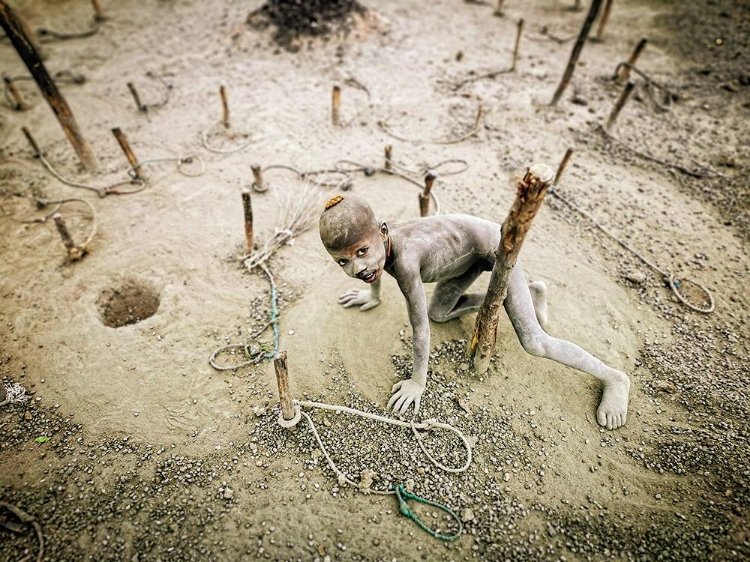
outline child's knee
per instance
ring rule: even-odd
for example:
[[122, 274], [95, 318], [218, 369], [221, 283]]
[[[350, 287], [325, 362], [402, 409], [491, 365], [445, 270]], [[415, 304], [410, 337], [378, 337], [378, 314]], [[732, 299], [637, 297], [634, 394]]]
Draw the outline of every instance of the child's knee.
[[547, 352], [544, 337], [528, 335], [521, 339], [521, 343], [525, 351], [531, 355], [541, 357], [546, 356]]
[[428, 316], [431, 321], [438, 323], [443, 323], [449, 320], [448, 316], [445, 311], [436, 307], [429, 306], [428, 311]]

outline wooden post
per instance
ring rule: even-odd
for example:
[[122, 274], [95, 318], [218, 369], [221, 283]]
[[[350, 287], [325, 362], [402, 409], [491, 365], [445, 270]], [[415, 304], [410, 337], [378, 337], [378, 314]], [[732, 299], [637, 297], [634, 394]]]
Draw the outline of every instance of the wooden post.
[[226, 88], [222, 85], [220, 88], [220, 94], [222, 105], [222, 122], [225, 128], [230, 128], [229, 113], [228, 103], [227, 99]]
[[97, 170], [97, 163], [89, 145], [81, 133], [73, 115], [67, 103], [60, 93], [55, 83], [47, 71], [37, 51], [24, 31], [22, 24], [11, 10], [4, 0], [0, 0], [0, 25], [27, 67], [56, 116], [85, 169], [92, 171]]
[[94, 19], [98, 22], [103, 22], [106, 18], [102, 10], [99, 0], [92, 0], [92, 4], [95, 14]]
[[294, 407], [292, 401], [292, 396], [289, 383], [287, 365], [287, 355], [286, 351], [279, 351], [274, 358], [274, 366], [276, 375], [281, 406], [282, 415], [285, 420], [291, 420], [294, 416]]
[[21, 93], [13, 81], [12, 78], [6, 75], [3, 75], [3, 80], [6, 88], [9, 93], [13, 99], [15, 103], [14, 110], [20, 111], [28, 108], [28, 105]]
[[244, 212], [244, 219], [246, 242], [246, 252], [249, 256], [253, 251], [254, 234], [253, 231], [253, 218], [250, 189], [242, 189], [242, 196]]
[[575, 0], [574, 6], [572, 8], [573, 11], [581, 11], [581, 0]]
[[252, 165], [251, 168], [254, 178], [253, 189], [258, 192], [264, 192], [268, 189], [264, 182], [260, 165]]
[[522, 18], [518, 21], [517, 28], [517, 32], [511, 68], [510, 71], [515, 71], [518, 54], [519, 50], [520, 42], [524, 24], [524, 19]]
[[635, 85], [635, 83], [631, 81], [628, 81], [615, 105], [612, 110], [607, 121], [606, 129], [610, 128], [617, 118], [621, 110], [631, 95]]
[[516, 198], [507, 217], [502, 226], [500, 243], [495, 253], [495, 262], [486, 296], [477, 316], [473, 335], [468, 348], [469, 359], [473, 359], [475, 371], [480, 374], [487, 371], [495, 346], [500, 310], [506, 297], [509, 280], [525, 237], [554, 177], [551, 169], [542, 163], [530, 167], [522, 180], [518, 183]]
[[75, 261], [81, 259], [85, 253], [84, 249], [77, 246], [74, 242], [69, 232], [61, 214], [59, 212], [52, 215], [57, 229], [62, 239], [64, 245], [68, 253], [68, 257], [71, 261]]
[[579, 57], [587, 37], [601, 5], [602, 0], [593, 0], [588, 14], [571, 54], [569, 61], [562, 79], [554, 95], [550, 105], [556, 105], [567, 87], [572, 76]]
[[125, 135], [120, 128], [113, 128], [112, 132], [121, 147], [133, 170], [137, 179], [143, 180], [144, 176], [140, 166], [138, 160], [134, 154]]
[[557, 171], [553, 182], [553, 186], [557, 186], [571, 157], [573, 153], [573, 149], [569, 147], [566, 151], [564, 156], [559, 166]]
[[503, 12], [503, 8], [504, 0], [497, 0], [497, 5], [493, 13], [494, 16], [499, 17], [503, 17], [504, 13]]
[[603, 32], [609, 18], [612, 6], [614, 0], [606, 0], [603, 12], [597, 30], [596, 41], [602, 41]]
[[634, 66], [643, 50], [648, 42], [647, 38], [642, 38], [636, 46], [630, 57], [627, 62], [627, 65], [623, 66], [619, 74], [616, 78], [619, 83], [624, 84], [628, 80], [632, 66]]
[[429, 172], [425, 177], [425, 185], [423, 193], [419, 194], [419, 198], [420, 216], [424, 217], [428, 216], [429, 212], [430, 195], [433, 184], [436, 176]]
[[133, 83], [128, 81], [127, 86], [136, 104], [137, 108], [139, 112], [146, 112], [146, 108], [142, 103], [140, 99], [139, 95]]
[[384, 166], [385, 170], [390, 171], [392, 168], [392, 146], [390, 145], [386, 145], [384, 150], [385, 154], [385, 164]]
[[332, 122], [333, 126], [338, 127], [340, 124], [340, 108], [341, 90], [339, 86], [334, 86], [332, 93]]
[[40, 149], [34, 138], [28, 129], [24, 125], [21, 129], [24, 135], [31, 146], [33, 151], [33, 158], [39, 158], [42, 154]]

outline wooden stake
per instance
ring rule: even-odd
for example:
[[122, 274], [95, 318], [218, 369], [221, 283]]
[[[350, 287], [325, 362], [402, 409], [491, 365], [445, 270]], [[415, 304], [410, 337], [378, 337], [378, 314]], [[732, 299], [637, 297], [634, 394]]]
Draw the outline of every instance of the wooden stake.
[[12, 78], [6, 75], [3, 75], [3, 79], [6, 88], [15, 102], [14, 110], [20, 111], [28, 108], [28, 105], [22, 95], [13, 81]]
[[287, 365], [287, 355], [286, 351], [279, 351], [274, 358], [274, 366], [277, 379], [278, 388], [281, 407], [282, 415], [285, 420], [291, 420], [294, 416], [294, 407], [292, 401], [292, 396], [289, 383]]
[[140, 166], [138, 160], [132, 151], [126, 136], [121, 130], [120, 128], [113, 128], [112, 132], [118, 142], [133, 170], [137, 179], [143, 180], [144, 176]]
[[139, 95], [133, 83], [128, 81], [127, 86], [136, 104], [137, 108], [139, 112], [146, 112], [146, 107], [142, 103], [140, 99]]
[[554, 95], [550, 105], [556, 105], [567, 87], [572, 76], [579, 57], [587, 37], [601, 5], [602, 0], [593, 0], [588, 14], [571, 54], [569, 61], [562, 79]]
[[95, 13], [94, 20], [100, 22], [106, 20], [100, 4], [99, 0], [92, 0], [92, 5]]
[[225, 86], [222, 85], [220, 88], [220, 94], [222, 105], [222, 122], [225, 128], [230, 128], [229, 113], [226, 90]]
[[627, 65], [623, 65], [622, 69], [617, 77], [618, 82], [622, 84], [626, 83], [630, 75], [631, 67], [635, 65], [641, 53], [644, 49], [648, 41], [648, 38], [642, 38], [636, 46], [630, 57], [627, 62]]
[[248, 255], [252, 253], [254, 247], [253, 218], [250, 189], [242, 189], [242, 196], [244, 212], [244, 219], [246, 242], [246, 252]]
[[28, 129], [24, 125], [21, 129], [27, 140], [31, 146], [33, 151], [33, 158], [39, 158], [42, 154], [40, 149], [34, 138]]
[[498, 17], [502, 17], [504, 16], [503, 9], [504, 0], [498, 0], [497, 5], [493, 13], [494, 16]]
[[385, 162], [384, 169], [390, 171], [392, 168], [392, 146], [390, 145], [386, 145], [384, 150], [385, 154]]
[[62, 216], [60, 213], [55, 213], [53, 217], [56, 227], [62, 239], [64, 245], [68, 253], [68, 257], [71, 261], [75, 261], [81, 259], [85, 253], [85, 250], [77, 246], [74, 242], [69, 232]]
[[0, 25], [27, 67], [56, 116], [85, 169], [92, 171], [97, 170], [97, 163], [89, 145], [81, 133], [70, 109], [44, 66], [39, 54], [25, 32], [21, 23], [14, 14], [4, 0], [0, 0]]
[[603, 32], [609, 18], [612, 6], [614, 0], [606, 0], [603, 12], [599, 23], [596, 37], [596, 41], [602, 41]]
[[559, 166], [557, 171], [553, 182], [553, 186], [557, 186], [568, 163], [573, 153], [573, 149], [569, 147], [566, 151], [564, 156]]
[[260, 165], [252, 165], [251, 168], [254, 178], [253, 189], [258, 192], [264, 192], [268, 189], [264, 182]]
[[512, 63], [510, 71], [515, 71], [518, 54], [519, 50], [520, 42], [524, 24], [524, 20], [523, 18], [518, 21], [517, 28], [517, 33], [513, 55]]
[[621, 110], [629, 98], [635, 86], [635, 83], [631, 81], [628, 81], [615, 105], [612, 110], [610, 114], [606, 125], [606, 129], [610, 128], [617, 118]]
[[495, 253], [495, 263], [486, 297], [478, 313], [472, 338], [468, 350], [469, 359], [473, 359], [475, 371], [480, 374], [487, 371], [495, 346], [497, 329], [501, 308], [506, 297], [509, 280], [525, 237], [554, 177], [550, 168], [542, 163], [530, 167], [522, 180], [518, 183], [516, 198], [502, 226], [500, 243]]
[[575, 0], [575, 3], [572, 9], [574, 11], [581, 11], [582, 7], [581, 6], [581, 0]]
[[436, 176], [429, 172], [425, 177], [425, 186], [422, 194], [419, 195], [420, 216], [424, 217], [428, 216], [429, 212], [430, 195], [433, 184]]
[[332, 93], [332, 122], [333, 126], [338, 127], [340, 124], [340, 108], [341, 90], [339, 86], [334, 86]]

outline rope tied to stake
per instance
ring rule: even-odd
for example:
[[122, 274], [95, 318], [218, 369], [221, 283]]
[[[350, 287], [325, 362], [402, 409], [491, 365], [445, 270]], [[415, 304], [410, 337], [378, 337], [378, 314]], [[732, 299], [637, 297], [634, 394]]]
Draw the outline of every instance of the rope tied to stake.
[[[327, 450], [310, 415], [302, 410], [303, 406], [353, 415], [398, 426], [411, 428], [422, 451], [435, 466], [447, 472], [454, 473], [465, 472], [471, 464], [472, 458], [472, 451], [470, 443], [460, 430], [448, 424], [429, 419], [420, 423], [408, 422], [379, 415], [339, 405], [333, 405], [311, 401], [305, 401], [293, 400], [294, 416], [287, 421], [279, 412], [278, 422], [281, 426], [288, 429], [296, 426], [303, 416], [307, 421], [310, 429], [329, 465], [336, 475], [340, 484], [347, 484], [364, 492], [382, 495], [396, 495], [399, 502], [399, 511], [411, 519], [421, 528], [436, 538], [447, 541], [456, 540], [462, 534], [463, 526], [459, 517], [451, 510], [443, 505], [407, 492], [403, 484], [393, 486], [388, 490], [371, 490], [356, 483], [337, 467]], [[432, 456], [424, 445], [417, 430], [441, 429], [453, 432], [462, 440], [467, 452], [466, 462], [460, 467], [450, 467], [441, 463]], [[459, 524], [459, 530], [454, 535], [445, 535], [426, 526], [412, 511], [405, 499], [412, 499], [421, 503], [439, 508], [453, 517]]]

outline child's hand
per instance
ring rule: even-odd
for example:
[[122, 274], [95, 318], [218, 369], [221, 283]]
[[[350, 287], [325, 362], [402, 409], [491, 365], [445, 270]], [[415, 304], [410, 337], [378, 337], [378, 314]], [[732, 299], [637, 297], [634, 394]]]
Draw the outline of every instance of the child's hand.
[[418, 414], [422, 394], [426, 388], [412, 379], [408, 379], [397, 383], [392, 388], [393, 394], [388, 403], [387, 409], [393, 409], [393, 411], [401, 414], [405, 414], [412, 403], [414, 404], [414, 415]]
[[380, 303], [379, 298], [373, 296], [370, 290], [365, 290], [351, 289], [338, 298], [338, 303], [347, 308], [358, 305], [361, 311], [365, 311], [375, 307]]

